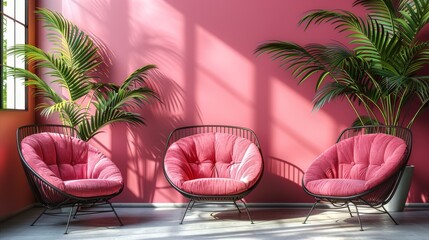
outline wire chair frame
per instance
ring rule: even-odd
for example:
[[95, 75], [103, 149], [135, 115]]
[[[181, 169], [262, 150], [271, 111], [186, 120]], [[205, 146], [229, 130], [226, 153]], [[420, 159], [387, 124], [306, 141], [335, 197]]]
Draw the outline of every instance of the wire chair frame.
[[[248, 207], [243, 198], [251, 192], [259, 183], [262, 177], [264, 166], [263, 162], [264, 162], [260, 144], [257, 136], [254, 131], [248, 128], [226, 125], [192, 125], [177, 128], [172, 131], [167, 138], [163, 161], [163, 169], [164, 175], [171, 186], [189, 200], [181, 220], [180, 224], [182, 224], [188, 210], [192, 209], [196, 202], [232, 202], [240, 213], [242, 213], [236, 202], [240, 200], [243, 204], [249, 219], [253, 225], [253, 220], [251, 217]], [[262, 159], [262, 165], [261, 174], [253, 186], [240, 193], [232, 195], [201, 195], [189, 193], [178, 187], [171, 181], [166, 171], [164, 162], [166, 154], [170, 145], [182, 138], [203, 133], [224, 133], [233, 135], [247, 139], [256, 145]]]
[[[68, 219], [64, 234], [67, 234], [70, 223], [71, 217], [75, 217], [78, 215], [85, 215], [94, 213], [113, 212], [121, 226], [123, 226], [123, 224], [109, 200], [118, 195], [123, 191], [123, 186], [117, 193], [109, 195], [92, 197], [80, 197], [69, 194], [59, 189], [50, 183], [37, 173], [27, 162], [22, 154], [21, 145], [22, 140], [26, 137], [35, 134], [45, 133], [45, 132], [61, 134], [69, 137], [80, 138], [80, 135], [77, 129], [69, 126], [52, 124], [39, 124], [37, 125], [27, 125], [18, 128], [16, 134], [18, 153], [28, 182], [37, 202], [41, 204], [45, 209], [34, 221], [31, 225], [32, 226], [40, 219], [42, 215], [57, 215], [57, 213], [49, 213], [48, 210], [60, 209], [61, 208], [70, 207]], [[104, 210], [90, 211], [82, 210], [84, 206], [94, 206], [101, 205], [106, 204], [110, 206], [111, 210], [103, 211]]]
[[400, 138], [404, 140], [407, 146], [402, 160], [402, 165], [397, 172], [393, 173], [390, 178], [387, 179], [377, 186], [362, 193], [350, 196], [339, 197], [319, 195], [314, 194], [307, 189], [303, 181], [302, 185], [305, 192], [316, 199], [316, 200], [306, 217], [303, 223], [305, 224], [312, 212], [320, 202], [330, 202], [334, 207], [347, 208], [351, 217], [353, 216], [349, 206], [350, 203], [355, 206], [361, 232], [363, 228], [359, 213], [358, 206], [367, 206], [376, 210], [381, 213], [386, 213], [395, 224], [398, 225], [397, 221], [392, 216], [386, 209], [384, 205], [388, 203], [392, 198], [397, 188], [410, 156], [412, 148], [412, 133], [410, 129], [398, 126], [370, 125], [365, 126], [351, 127], [343, 130], [338, 137], [336, 143], [352, 137], [369, 134], [375, 134], [380, 133], [392, 135]]

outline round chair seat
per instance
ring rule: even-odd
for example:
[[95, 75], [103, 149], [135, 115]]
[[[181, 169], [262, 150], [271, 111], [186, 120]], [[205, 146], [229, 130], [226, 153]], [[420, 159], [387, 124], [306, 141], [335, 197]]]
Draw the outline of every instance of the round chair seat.
[[202, 178], [200, 179], [196, 179], [183, 182], [182, 190], [192, 194], [198, 195], [219, 196], [226, 196], [238, 194], [246, 190], [247, 189], [247, 185], [245, 182], [232, 179], [222, 178]]
[[245, 192], [255, 184], [262, 173], [262, 157], [258, 148], [254, 143], [247, 139], [234, 135], [223, 133], [203, 133], [182, 138], [172, 144], [167, 151], [164, 162], [165, 166], [165, 172], [172, 184], [177, 188], [185, 192], [196, 195], [219, 196], [233, 195]]
[[362, 180], [350, 179], [322, 179], [318, 180], [307, 182], [306, 186], [307, 190], [316, 195], [324, 196], [339, 197], [344, 197], [356, 195], [363, 192], [369, 190], [366, 184], [366, 181]]

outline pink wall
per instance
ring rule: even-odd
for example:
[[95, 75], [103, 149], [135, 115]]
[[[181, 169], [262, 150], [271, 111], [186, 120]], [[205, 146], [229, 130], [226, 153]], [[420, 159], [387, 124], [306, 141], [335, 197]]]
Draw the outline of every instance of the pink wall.
[[[258, 44], [266, 40], [285, 39], [300, 43], [325, 42], [340, 38], [326, 25], [304, 31], [296, 24], [305, 11], [318, 8], [335, 8], [350, 9], [353, 1], [283, 0], [147, 0], [143, 1], [131, 0], [77, 0], [63, 1], [59, 7], [57, 0], [42, 0], [40, 6], [56, 9], [89, 33], [93, 34], [106, 49], [112, 63], [109, 80], [115, 82], [121, 81], [136, 68], [148, 64], [157, 64], [160, 70], [152, 75], [151, 82], [160, 94], [165, 104], [155, 104], [142, 111], [147, 120], [147, 127], [128, 129], [123, 125], [106, 128], [93, 142], [119, 165], [126, 180], [126, 188], [121, 196], [116, 198], [115, 202], [133, 202], [156, 203], [185, 201], [165, 182], [161, 165], [164, 142], [168, 134], [174, 127], [190, 124], [210, 124], [215, 123], [245, 126], [255, 130], [261, 141], [266, 166], [263, 181], [247, 199], [251, 202], [308, 202], [312, 200], [304, 194], [300, 186], [302, 173], [316, 156], [335, 141], [337, 134], [354, 120], [354, 115], [345, 103], [337, 102], [317, 112], [312, 111], [313, 84], [309, 82], [299, 86], [289, 73], [282, 70], [266, 56], [256, 57], [252, 53]], [[429, 175], [425, 174], [428, 165], [424, 150], [427, 142], [429, 112], [415, 124], [415, 147], [411, 162], [417, 166], [411, 194], [409, 200], [413, 202], [428, 202]], [[41, 39], [40, 45], [47, 43]]]

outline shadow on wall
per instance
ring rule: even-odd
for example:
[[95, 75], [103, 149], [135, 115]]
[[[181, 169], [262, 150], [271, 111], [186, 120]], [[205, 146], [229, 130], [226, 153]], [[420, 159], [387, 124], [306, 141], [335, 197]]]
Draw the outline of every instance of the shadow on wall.
[[[122, 123], [117, 123], [111, 126], [109, 130], [104, 131], [111, 136], [111, 145], [110, 147], [96, 137], [92, 141], [109, 153], [112, 159], [121, 170], [126, 186], [122, 195], [115, 198], [118, 202], [153, 202], [154, 194], [159, 194], [168, 202], [175, 202], [182, 197], [175, 190], [172, 195], [172, 189], [163, 176], [162, 162], [165, 149], [165, 144], [168, 136], [171, 131], [178, 126], [182, 126], [186, 124], [184, 120], [174, 112], [180, 112], [183, 108], [183, 91], [176, 83], [158, 71], [154, 71], [149, 75], [147, 84], [157, 92], [162, 102], [153, 100], [142, 110], [136, 112], [140, 114], [145, 118], [157, 120], [149, 122], [151, 124], [141, 127], [132, 126]], [[196, 108], [193, 112], [199, 112]], [[200, 118], [197, 114], [196, 118]]]
[[[312, 198], [307, 195], [302, 188], [302, 178], [305, 172], [295, 165], [285, 160], [270, 156], [272, 157], [265, 158], [265, 164], [264, 175], [261, 181], [264, 187], [259, 186], [249, 195], [248, 199], [252, 202], [258, 202], [273, 203], [272, 199], [275, 199], [275, 203], [300, 203], [307, 199], [308, 202], [312, 202]], [[259, 192], [263, 190], [263, 194]]]
[[[187, 124], [195, 124], [195, 121], [199, 122], [201, 119], [197, 106], [190, 106], [189, 102], [185, 101], [185, 94], [183, 89], [174, 81], [163, 74], [158, 70], [153, 70], [148, 74], [146, 84], [157, 93], [160, 101], [153, 99], [141, 109], [135, 111], [145, 118], [150, 120], [150, 124], [142, 127], [130, 126], [123, 123], [116, 123], [109, 128], [106, 132], [111, 135], [110, 148], [105, 141], [99, 140], [96, 136], [92, 141], [109, 153], [110, 156], [121, 170], [125, 181], [126, 187], [121, 195], [115, 198], [116, 201], [123, 202], [153, 202], [155, 193], [159, 194], [161, 198], [169, 202], [175, 202], [182, 197], [175, 190], [172, 195], [172, 189], [165, 179], [163, 175], [162, 161], [165, 148], [165, 143], [170, 132], [175, 128], [186, 124], [186, 119], [190, 120]], [[106, 83], [115, 81], [112, 77], [111, 70], [115, 61], [115, 56], [104, 41], [103, 41], [93, 34], [91, 35], [100, 51], [100, 54], [103, 59], [103, 64], [98, 67], [97, 72], [98, 81]], [[191, 117], [182, 117], [185, 109]], [[172, 54], [173, 53], [164, 47], [162, 50]], [[110, 138], [107, 134], [106, 138]]]
[[[181, 196], [173, 194], [162, 173], [162, 162], [166, 138], [171, 130], [187, 123], [191, 124], [200, 121], [199, 111], [192, 101], [187, 100], [183, 89], [172, 79], [161, 73], [162, 69], [158, 71], [152, 71], [148, 77], [148, 85], [157, 92], [162, 102], [152, 101], [137, 112], [147, 120], [147, 126], [139, 127], [128, 126], [124, 124], [116, 124], [106, 130], [105, 139], [101, 138], [96, 142], [109, 152], [112, 159], [120, 168], [124, 178], [126, 187], [121, 195], [114, 199], [119, 202], [152, 202], [156, 194], [166, 202], [176, 202]], [[102, 52], [105, 65], [99, 67], [103, 72], [101, 81], [115, 83], [124, 78], [125, 73], [129, 73], [137, 68], [142, 64], [154, 64], [161, 68], [160, 64], [168, 64], [179, 66], [183, 60], [177, 52], [177, 45], [165, 37], [149, 30], [151, 28], [157, 28], [156, 24], [150, 23], [145, 26], [134, 26], [141, 20], [134, 17], [140, 17], [151, 7], [150, 3], [144, 2], [138, 3], [142, 14], [138, 16], [130, 14], [131, 1], [125, 1], [106, 1], [92, 0], [84, 3], [77, 1], [65, 2], [63, 8], [70, 12], [70, 17], [82, 25], [87, 23], [95, 23], [100, 27], [92, 28], [99, 47]], [[78, 9], [81, 11], [75, 11], [71, 9]], [[105, 38], [105, 42], [100, 40]]]
[[[124, 132], [122, 128], [112, 128], [112, 140], [116, 146], [112, 146], [112, 159], [116, 159], [121, 169], [126, 169], [123, 172], [127, 187], [124, 191], [132, 194], [125, 194], [125, 202], [153, 202], [155, 194], [168, 202], [175, 202], [182, 197], [178, 194], [171, 194], [171, 188], [163, 176], [163, 169], [162, 162], [165, 149], [165, 143], [170, 132], [176, 127], [185, 125], [185, 121], [181, 116], [174, 113], [183, 111], [183, 90], [176, 83], [159, 72], [155, 70], [149, 77], [148, 85], [158, 93], [162, 102], [153, 101], [143, 110], [139, 112], [144, 118], [151, 119], [150, 125], [143, 127], [132, 127], [128, 128], [128, 132]], [[194, 113], [198, 112], [195, 106]], [[120, 161], [125, 158], [129, 161]]]

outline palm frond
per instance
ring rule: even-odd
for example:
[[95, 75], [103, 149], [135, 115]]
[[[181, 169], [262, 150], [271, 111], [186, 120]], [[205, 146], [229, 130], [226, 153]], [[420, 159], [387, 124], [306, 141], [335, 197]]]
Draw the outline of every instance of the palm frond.
[[407, 77], [414, 76], [422, 70], [429, 62], [429, 42], [422, 42], [424, 43], [414, 45], [409, 47], [405, 46], [399, 47], [399, 50], [392, 54], [390, 58], [384, 60], [382, 69], [375, 69], [378, 73], [378, 75], [388, 77], [400, 76]]
[[70, 101], [64, 100], [64, 101], [56, 103], [51, 105], [47, 104], [44, 103], [43, 107], [41, 111], [41, 115], [45, 117], [48, 117], [55, 113], [59, 113], [59, 116], [61, 121], [64, 125], [73, 126], [77, 126], [82, 123], [87, 116], [88, 116], [86, 112], [81, 108], [81, 106], [76, 103], [72, 101]]
[[324, 63], [325, 53], [327, 48], [322, 45], [313, 44], [305, 46], [301, 46], [295, 43], [280, 41], [269, 41], [271, 42], [264, 43], [258, 46], [254, 52], [259, 55], [263, 53], [270, 54], [273, 60], [277, 60], [287, 69], [293, 69], [292, 73], [294, 77], [299, 79], [299, 83], [303, 82], [307, 79], [315, 74], [319, 74], [318, 86], [321, 84], [330, 71]]
[[62, 98], [44, 81], [41, 79], [35, 74], [25, 69], [18, 68], [8, 67], [9, 71], [8, 70], [8, 74], [13, 76], [17, 78], [26, 79], [25, 84], [28, 86], [34, 86], [35, 88], [35, 94], [43, 97], [55, 103], [57, 103], [62, 102]]
[[399, 16], [397, 16], [399, 5], [393, 1], [389, 0], [357, 0], [353, 3], [353, 7], [354, 6], [360, 5], [365, 7], [370, 13], [372, 19], [376, 20], [379, 24], [383, 25], [384, 29], [391, 34], [395, 34], [397, 26], [395, 19]]
[[104, 111], [98, 111], [93, 115], [89, 118], [85, 119], [78, 127], [80, 133], [83, 140], [87, 141], [99, 133], [102, 128], [107, 125], [119, 122], [124, 122], [129, 123], [135, 125], [144, 125], [145, 123], [143, 118], [139, 114], [123, 111], [116, 109], [107, 109]]
[[337, 82], [332, 82], [327, 84], [318, 91], [317, 91], [315, 96], [313, 100], [313, 110], [317, 110], [321, 109], [324, 105], [334, 100], [335, 99], [344, 98], [346, 94], [347, 95], [351, 93], [351, 89], [346, 85], [341, 84]]
[[402, 34], [401, 37], [405, 40], [407, 44], [411, 45], [416, 41], [416, 37], [418, 34], [429, 21], [429, 1], [425, 0], [409, 0], [405, 1], [402, 1], [400, 11], [399, 10], [400, 16], [396, 20], [400, 26]]
[[70, 21], [66, 19], [59, 13], [46, 9], [39, 9], [37, 12], [40, 17], [43, 21], [45, 26], [50, 32], [50, 40], [57, 46], [58, 54], [73, 68], [79, 69], [83, 72], [87, 72], [92, 70], [101, 63], [101, 59], [98, 54], [98, 50], [91, 38]]
[[380, 41], [388, 38], [388, 34], [384, 27], [370, 18], [366, 21], [363, 19], [348, 11], [341, 11], [339, 12], [323, 10], [314, 10], [316, 11], [311, 11], [300, 20], [300, 24], [305, 24], [307, 28], [311, 23], [318, 24], [325, 22], [333, 25], [335, 29], [339, 30], [339, 32], [348, 32], [347, 37], [351, 39], [350, 43], [356, 45], [355, 50], [363, 58], [369, 59], [378, 65], [382, 58], [378, 50], [377, 45], [381, 45]]
[[29, 63], [34, 63], [35, 68], [41, 68], [48, 69], [47, 74], [53, 77], [51, 82], [56, 82], [64, 89], [68, 91], [71, 100], [76, 100], [87, 94], [91, 90], [90, 77], [82, 73], [80, 69], [71, 67], [61, 58], [59, 58], [54, 55], [50, 55], [45, 52], [41, 49], [31, 45], [16, 45], [8, 50], [8, 54], [12, 54], [17, 56], [22, 57]]
[[100, 111], [104, 111], [107, 109], [117, 109], [128, 110], [139, 108], [143, 104], [148, 102], [152, 98], [156, 95], [154, 91], [147, 87], [141, 87], [133, 89], [119, 89], [116, 91], [110, 91], [105, 93], [97, 92], [94, 97], [98, 100], [94, 102], [95, 108]]
[[359, 33], [350, 34], [349, 37], [354, 37], [349, 43], [356, 44], [355, 51], [358, 56], [374, 63], [374, 67], [375, 66], [381, 67], [384, 62], [388, 61], [401, 50], [403, 46], [398, 35], [389, 33], [389, 31], [385, 29], [384, 25], [381, 24], [373, 18], [369, 17], [366, 22], [366, 24], [362, 25]]
[[134, 84], [144, 84], [147, 78], [148, 73], [149, 71], [157, 68], [157, 66], [155, 65], [146, 65], [136, 70], [128, 76], [126, 80], [123, 83], [120, 88], [125, 89], [126, 89], [133, 85]]
[[53, 70], [49, 73], [56, 77], [55, 82], [69, 91], [70, 99], [76, 100], [87, 94], [91, 90], [90, 75], [93, 70], [101, 63], [101, 59], [98, 54], [98, 50], [91, 38], [87, 35], [71, 22], [66, 19], [60, 14], [47, 9], [40, 9], [37, 13], [44, 22], [47, 29], [50, 30], [50, 39], [57, 47], [57, 52], [52, 54], [51, 58], [47, 61], [49, 65], [42, 65]]

